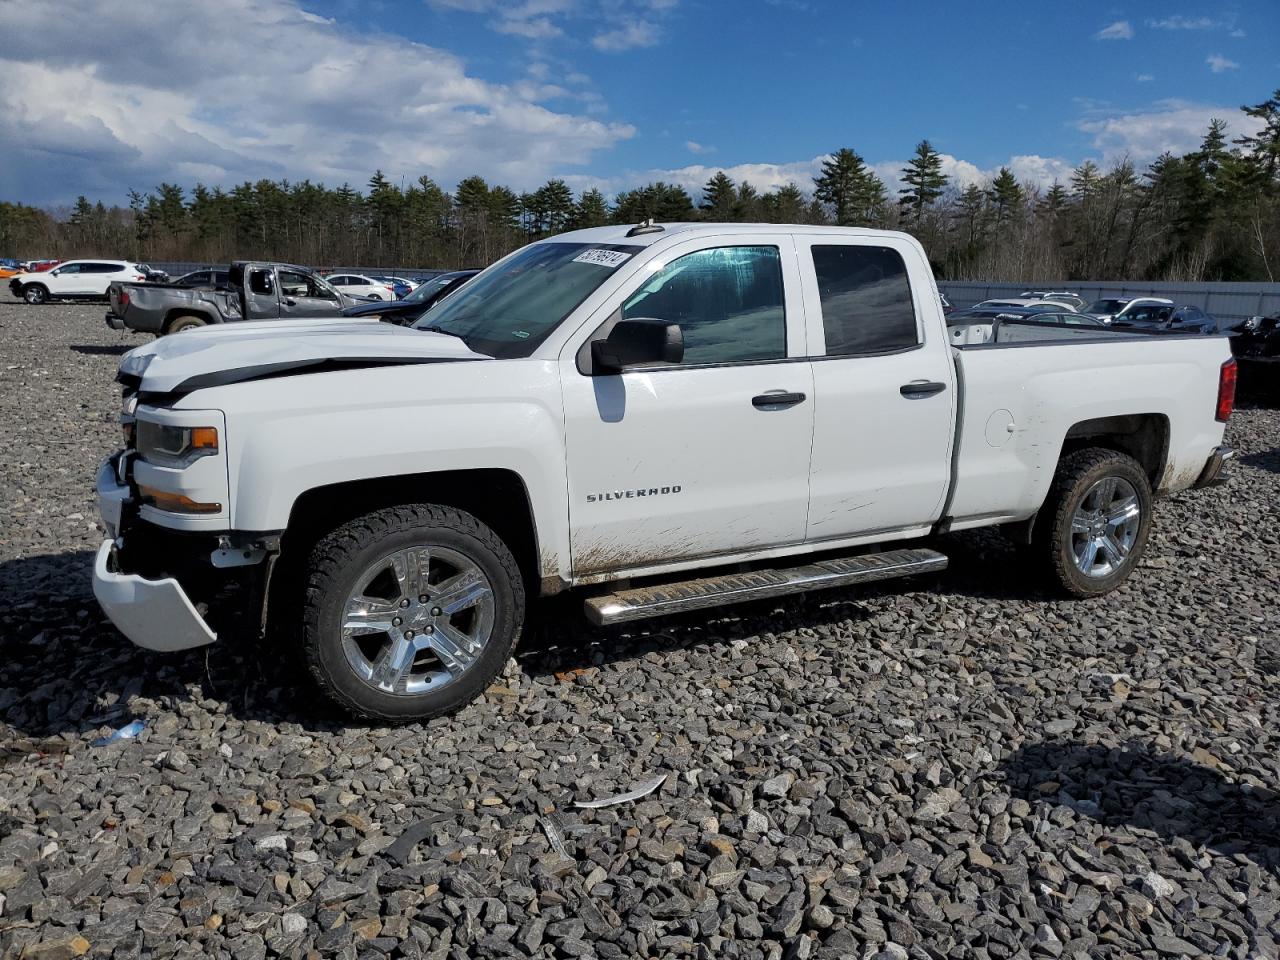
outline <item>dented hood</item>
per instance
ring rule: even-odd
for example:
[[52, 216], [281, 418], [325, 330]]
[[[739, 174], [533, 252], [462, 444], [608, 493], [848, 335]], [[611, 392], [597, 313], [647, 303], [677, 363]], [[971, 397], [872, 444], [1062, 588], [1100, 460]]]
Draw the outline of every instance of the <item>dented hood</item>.
[[491, 359], [468, 349], [459, 338], [368, 320], [337, 318], [311, 321], [280, 321], [250, 322], [211, 326], [164, 337], [128, 352], [120, 364], [120, 379], [148, 393], [169, 394], [264, 378], [373, 366]]

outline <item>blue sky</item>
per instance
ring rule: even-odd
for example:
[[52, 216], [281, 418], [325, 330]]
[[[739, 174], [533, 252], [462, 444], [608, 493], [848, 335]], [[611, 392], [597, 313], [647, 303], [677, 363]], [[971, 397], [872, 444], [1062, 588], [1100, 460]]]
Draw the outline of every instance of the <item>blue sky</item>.
[[947, 156], [947, 170], [961, 183], [980, 179], [1008, 163], [1022, 179], [1047, 184], [1087, 157], [1106, 163], [1126, 154], [1143, 163], [1164, 149], [1189, 150], [1215, 114], [1243, 129], [1239, 105], [1261, 101], [1280, 85], [1280, 1], [1226, 3], [892, 3], [765, 0], [194, 0], [172, 5], [139, 5], [136, 18], [108, 0], [0, 0], [5, 20], [41, 7], [51, 27], [0, 54], [0, 198], [46, 204], [64, 203], [80, 193], [113, 202], [163, 180], [228, 184], [267, 176], [362, 185], [374, 168], [407, 182], [426, 172], [447, 188], [472, 171], [525, 190], [555, 176], [610, 192], [660, 177], [695, 188], [719, 167], [766, 188], [794, 179], [804, 189], [826, 152], [852, 145], [889, 180], [922, 136]]

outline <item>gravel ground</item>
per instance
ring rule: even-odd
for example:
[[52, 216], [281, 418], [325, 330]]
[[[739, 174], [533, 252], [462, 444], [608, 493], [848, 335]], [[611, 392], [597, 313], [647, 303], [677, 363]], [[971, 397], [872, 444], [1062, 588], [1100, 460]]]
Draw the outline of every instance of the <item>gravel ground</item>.
[[[788, 957], [1275, 957], [1280, 936], [1280, 759], [1275, 736], [1280, 663], [1280, 413], [1244, 408], [1229, 431], [1243, 458], [1228, 486], [1161, 503], [1152, 547], [1137, 577], [1100, 602], [1053, 601], [1021, 578], [1014, 553], [994, 535], [949, 539], [954, 569], [939, 578], [660, 621], [621, 633], [589, 630], [568, 607], [548, 610], [524, 650], [482, 700], [453, 718], [394, 730], [350, 725], [315, 702], [298, 663], [234, 641], [195, 654], [162, 656], [136, 651], [103, 620], [87, 588], [89, 553], [101, 541], [89, 488], [97, 461], [117, 440], [114, 366], [134, 337], [105, 329], [101, 305], [34, 307], [0, 302], [0, 663], [0, 956], [109, 956]], [[648, 798], [602, 809], [576, 809], [572, 801], [618, 793], [665, 772], [665, 783]], [[96, 748], [90, 741], [138, 717], [147, 723], [139, 739]]]

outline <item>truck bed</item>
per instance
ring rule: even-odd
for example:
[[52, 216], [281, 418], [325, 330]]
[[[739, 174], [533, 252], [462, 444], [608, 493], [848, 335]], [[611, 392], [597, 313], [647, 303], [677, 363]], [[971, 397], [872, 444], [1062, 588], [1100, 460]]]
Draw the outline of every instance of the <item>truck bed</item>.
[[986, 340], [970, 325], [949, 328], [963, 398], [953, 454], [954, 483], [948, 511], [955, 529], [1027, 519], [1046, 497], [1062, 448], [1044, 439], [1086, 437], [1093, 424], [1101, 432], [1114, 429], [1154, 432], [1164, 440], [1159, 456], [1165, 467], [1151, 479], [1154, 491], [1165, 495], [1192, 487], [1221, 436], [1220, 424], [1213, 419], [1221, 366], [1232, 360], [1226, 336], [1088, 326], [1054, 326], [1033, 322], [1001, 322]]

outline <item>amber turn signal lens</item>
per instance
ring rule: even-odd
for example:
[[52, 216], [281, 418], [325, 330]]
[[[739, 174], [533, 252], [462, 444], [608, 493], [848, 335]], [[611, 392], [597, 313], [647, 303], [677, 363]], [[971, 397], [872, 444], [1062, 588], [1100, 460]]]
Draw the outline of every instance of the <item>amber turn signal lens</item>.
[[209, 503], [194, 501], [184, 495], [163, 491], [143, 485], [139, 485], [139, 492], [146, 503], [166, 512], [198, 514], [208, 514], [221, 512], [222, 507], [221, 503]]
[[191, 437], [190, 448], [194, 450], [201, 450], [218, 451], [218, 435], [215, 427], [193, 427], [191, 431]]

